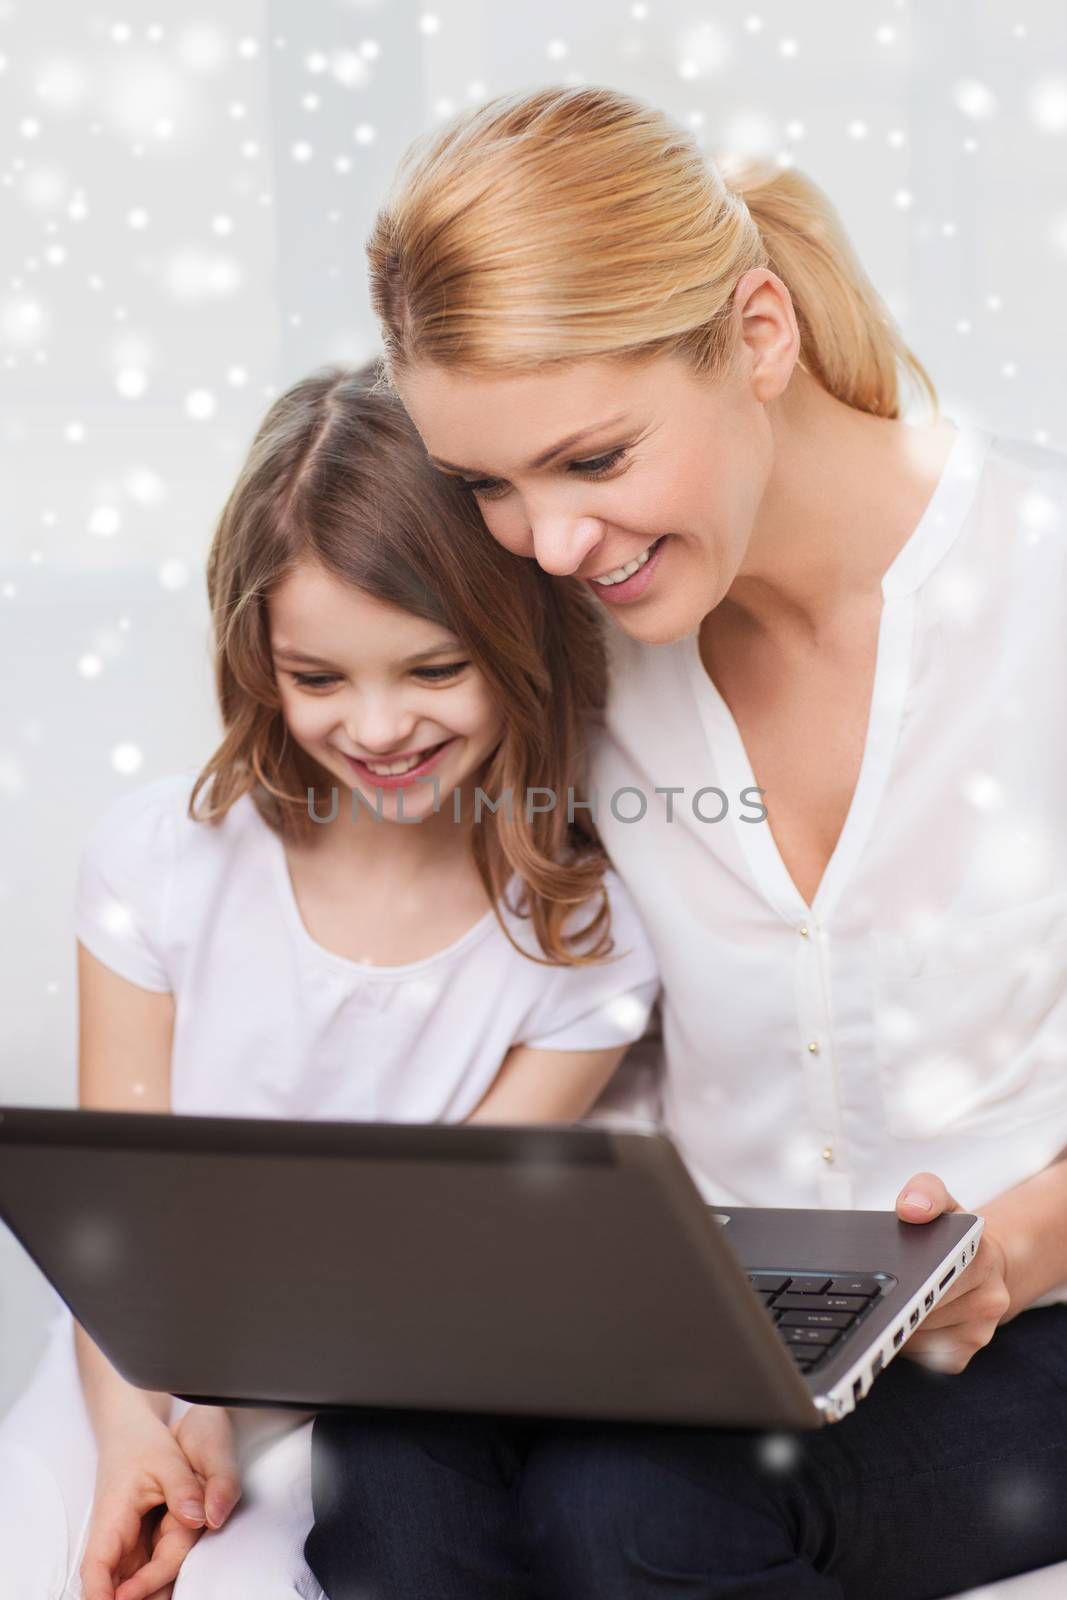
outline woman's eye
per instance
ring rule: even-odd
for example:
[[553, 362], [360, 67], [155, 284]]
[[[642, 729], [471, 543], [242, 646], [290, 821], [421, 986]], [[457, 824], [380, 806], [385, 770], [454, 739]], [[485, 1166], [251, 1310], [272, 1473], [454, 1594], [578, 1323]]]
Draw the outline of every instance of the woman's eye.
[[499, 480], [492, 479], [472, 480], [456, 478], [456, 482], [462, 491], [489, 499], [499, 498], [502, 493], [506, 492], [508, 486]]
[[314, 674], [292, 673], [293, 682], [302, 687], [317, 688], [326, 686], [337, 681], [336, 675], [324, 674]]
[[466, 661], [451, 664], [414, 669], [415, 675], [427, 681], [435, 682], [444, 681], [454, 677], [464, 670], [470, 663]]
[[[585, 461], [577, 461], [569, 463], [568, 470], [575, 475], [596, 479], [604, 476], [625, 457], [628, 447], [619, 447], [605, 455]], [[456, 478], [461, 489], [485, 499], [498, 499], [509, 490], [507, 483], [496, 479], [467, 480]]]
[[588, 461], [570, 463], [571, 467], [580, 475], [594, 477], [602, 476], [621, 460], [626, 455], [626, 447], [620, 447], [602, 456]]

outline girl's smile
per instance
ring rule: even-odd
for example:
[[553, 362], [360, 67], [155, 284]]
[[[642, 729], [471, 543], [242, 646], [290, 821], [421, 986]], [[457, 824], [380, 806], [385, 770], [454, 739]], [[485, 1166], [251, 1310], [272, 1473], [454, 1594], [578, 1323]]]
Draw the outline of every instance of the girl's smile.
[[345, 754], [345, 758], [350, 764], [356, 776], [366, 782], [381, 789], [392, 790], [409, 786], [436, 767], [440, 758], [456, 741], [454, 736], [423, 750], [394, 756], [388, 762], [378, 761], [373, 763]]

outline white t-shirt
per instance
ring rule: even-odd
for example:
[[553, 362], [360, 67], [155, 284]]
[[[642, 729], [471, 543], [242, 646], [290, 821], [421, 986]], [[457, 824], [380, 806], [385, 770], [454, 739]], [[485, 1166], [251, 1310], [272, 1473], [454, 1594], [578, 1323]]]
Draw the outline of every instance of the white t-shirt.
[[939, 1173], [962, 1206], [977, 1208], [1050, 1162], [1067, 1143], [1067, 456], [968, 425], [961, 426], [928, 509], [886, 572], [872, 711], [859, 780], [843, 830], [810, 908], [792, 882], [759, 807], [754, 777], [735, 721], [700, 661], [697, 631], [677, 643], [647, 647], [611, 626], [612, 690], [592, 769], [601, 832], [613, 862], [636, 903], [657, 954], [663, 985], [664, 1116], [706, 1198], [723, 1204], [891, 1208], [906, 1178], [923, 1169]]
[[[176, 996], [170, 1097], [174, 1112], [349, 1120], [458, 1121], [468, 1116], [490, 1086], [511, 1046], [522, 1043], [546, 1049], [585, 1050], [625, 1045], [642, 1034], [659, 990], [654, 957], [629, 898], [613, 872], [606, 875], [617, 959], [582, 968], [538, 965], [511, 947], [491, 910], [454, 943], [427, 958], [401, 966], [362, 965], [325, 949], [309, 935], [296, 903], [282, 842], [245, 795], [218, 825], [190, 820], [186, 810], [195, 770], [153, 781], [117, 800], [91, 828], [81, 855], [76, 900], [76, 936], [98, 959], [137, 985]], [[529, 921], [504, 913], [522, 947], [541, 954]], [[588, 922], [590, 909], [578, 907], [573, 928]]]

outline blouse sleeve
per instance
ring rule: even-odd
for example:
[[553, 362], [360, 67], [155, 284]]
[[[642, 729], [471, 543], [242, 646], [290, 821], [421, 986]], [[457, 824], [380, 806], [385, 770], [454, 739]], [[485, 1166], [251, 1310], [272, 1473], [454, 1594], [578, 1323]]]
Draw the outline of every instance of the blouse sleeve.
[[155, 783], [120, 798], [89, 828], [79, 861], [75, 902], [75, 928], [77, 939], [100, 961], [141, 988], [167, 993], [173, 988], [164, 961], [166, 915], [172, 880], [175, 835], [173, 809], [166, 801], [170, 791], [165, 783]]
[[[628, 1045], [643, 1035], [660, 989], [657, 961], [632, 901], [615, 872], [609, 869], [604, 876], [611, 912], [611, 931], [615, 946], [607, 960], [585, 967], [558, 967], [540, 1000], [530, 1011], [516, 1043], [551, 1050], [598, 1050]], [[579, 922], [589, 919], [588, 909], [580, 909]]]

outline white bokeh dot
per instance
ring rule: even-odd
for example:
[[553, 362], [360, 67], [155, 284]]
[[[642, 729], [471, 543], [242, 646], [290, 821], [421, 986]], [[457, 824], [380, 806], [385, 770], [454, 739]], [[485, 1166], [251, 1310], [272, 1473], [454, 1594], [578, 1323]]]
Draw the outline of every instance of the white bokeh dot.
[[963, 114], [974, 120], [986, 120], [993, 116], [997, 109], [997, 98], [986, 85], [976, 80], [964, 80], [956, 85], [953, 92], [954, 103]]
[[765, 1434], [758, 1439], [756, 1447], [758, 1459], [765, 1468], [772, 1471], [787, 1471], [796, 1463], [800, 1455], [800, 1444], [794, 1436], [787, 1434]]
[[1028, 97], [1028, 109], [1032, 119], [1043, 132], [1058, 133], [1067, 130], [1067, 78], [1048, 77], [1040, 80], [1033, 86]]
[[177, 591], [186, 587], [190, 579], [190, 568], [187, 562], [178, 558], [171, 558], [164, 562], [160, 567], [158, 576], [161, 586], [168, 591]]
[[114, 537], [120, 530], [122, 523], [121, 514], [115, 505], [104, 503], [96, 506], [90, 514], [88, 521], [88, 531], [95, 536], [106, 538]]
[[146, 466], [136, 466], [129, 469], [123, 476], [123, 487], [127, 495], [140, 506], [150, 507], [160, 504], [166, 497], [166, 484], [157, 472]]
[[113, 748], [111, 754], [111, 764], [114, 770], [122, 775], [132, 775], [140, 769], [143, 763], [143, 754], [140, 748], [132, 742], [123, 742]]
[[122, 398], [133, 399], [141, 397], [147, 389], [147, 375], [142, 369], [131, 367], [124, 367], [117, 372], [115, 379], [115, 386], [118, 393]]
[[185, 400], [185, 408], [187, 415], [196, 420], [208, 420], [214, 415], [217, 409], [217, 401], [215, 395], [209, 390], [205, 388], [197, 388], [188, 393]]

